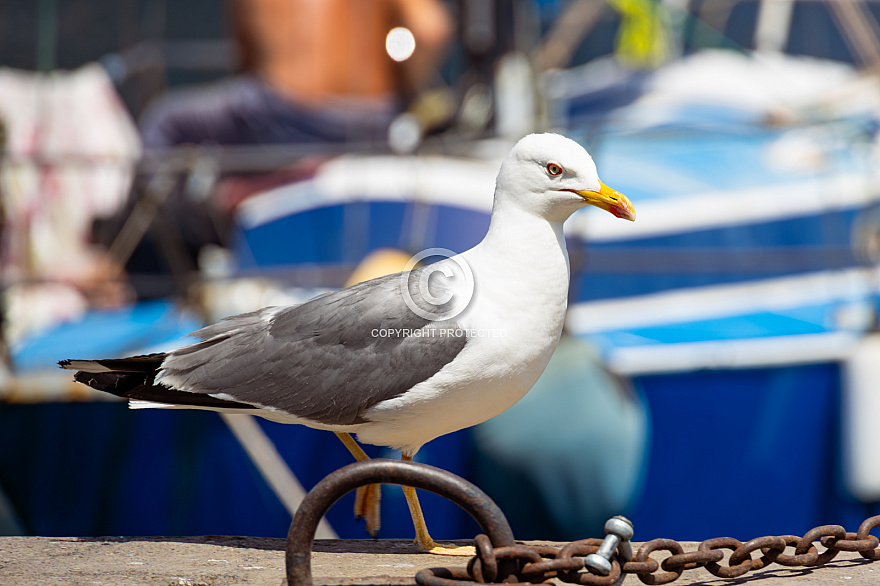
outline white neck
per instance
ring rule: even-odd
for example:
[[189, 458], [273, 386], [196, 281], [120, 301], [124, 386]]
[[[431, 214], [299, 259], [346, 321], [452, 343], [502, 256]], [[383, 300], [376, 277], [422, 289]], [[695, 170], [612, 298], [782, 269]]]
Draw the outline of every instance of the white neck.
[[[566, 309], [569, 283], [569, 261], [561, 222], [551, 222], [511, 205], [494, 209], [488, 233], [480, 244], [462, 255], [479, 278], [476, 284], [476, 298], [491, 302], [495, 296], [504, 296], [508, 307], [514, 307], [522, 317], [529, 316], [561, 324]], [[534, 307], [528, 304], [535, 299], [545, 299], [544, 307]]]

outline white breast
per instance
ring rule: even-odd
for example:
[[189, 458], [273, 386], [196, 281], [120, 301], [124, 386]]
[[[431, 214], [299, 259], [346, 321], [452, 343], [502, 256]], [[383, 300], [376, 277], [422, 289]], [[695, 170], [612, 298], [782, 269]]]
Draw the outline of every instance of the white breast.
[[474, 295], [466, 310], [453, 320], [468, 338], [468, 343], [459, 355], [436, 374], [399, 397], [379, 403], [364, 414], [371, 422], [357, 430], [360, 441], [390, 446], [413, 454], [423, 444], [440, 435], [480, 423], [506, 410], [524, 396], [541, 375], [558, 342], [566, 310], [569, 279], [568, 260], [560, 225], [541, 221], [525, 225], [534, 229], [513, 241], [508, 239], [503, 250], [498, 250], [489, 236], [477, 247], [461, 255], [474, 273]]

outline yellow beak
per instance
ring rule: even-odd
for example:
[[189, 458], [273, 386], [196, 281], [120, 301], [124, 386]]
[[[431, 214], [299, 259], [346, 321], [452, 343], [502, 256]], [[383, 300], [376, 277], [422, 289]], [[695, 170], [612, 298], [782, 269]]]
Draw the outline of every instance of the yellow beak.
[[600, 182], [600, 189], [598, 192], [594, 191], [574, 191], [579, 195], [589, 204], [609, 212], [615, 216], [626, 220], [635, 221], [636, 216], [635, 211], [633, 206], [626, 196]]

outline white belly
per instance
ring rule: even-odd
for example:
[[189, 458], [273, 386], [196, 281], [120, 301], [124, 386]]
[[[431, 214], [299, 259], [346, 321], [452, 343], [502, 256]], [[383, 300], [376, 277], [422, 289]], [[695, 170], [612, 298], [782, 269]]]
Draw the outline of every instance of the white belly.
[[370, 421], [357, 429], [358, 438], [367, 443], [391, 446], [412, 455], [425, 443], [441, 435], [480, 423], [508, 409], [528, 392], [543, 372], [559, 340], [567, 305], [569, 270], [561, 224], [526, 219], [518, 225], [516, 238], [492, 239], [492, 228], [481, 245], [459, 256], [472, 270], [474, 278], [473, 295], [465, 310], [452, 320], [460, 327], [471, 331], [468, 343], [457, 357], [434, 375], [400, 396], [380, 403], [367, 410], [363, 416]]
[[480, 423], [505, 411], [525, 395], [541, 375], [558, 343], [565, 312], [565, 296], [557, 302], [528, 308], [511, 320], [509, 315], [503, 316], [487, 301], [475, 300], [470, 308], [455, 321], [470, 335], [468, 343], [459, 355], [436, 374], [399, 397], [381, 402], [367, 411], [364, 416], [371, 421], [359, 427], [358, 437], [362, 442], [389, 446], [413, 454], [422, 445], [439, 436]]

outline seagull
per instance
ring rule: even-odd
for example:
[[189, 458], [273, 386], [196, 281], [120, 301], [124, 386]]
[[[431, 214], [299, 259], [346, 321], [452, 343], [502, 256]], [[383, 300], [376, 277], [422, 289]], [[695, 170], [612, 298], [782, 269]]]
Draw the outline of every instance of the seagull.
[[[635, 211], [627, 197], [601, 183], [593, 159], [577, 142], [557, 134], [531, 134], [521, 139], [506, 156], [497, 175], [490, 225], [484, 240], [468, 251], [319, 296], [300, 305], [268, 307], [222, 320], [190, 334], [200, 341], [170, 352], [114, 359], [60, 361], [60, 367], [77, 371], [73, 379], [99, 390], [129, 399], [132, 407], [191, 408], [253, 414], [272, 420], [335, 432], [358, 461], [368, 458], [352, 435], [360, 442], [400, 450], [402, 460], [411, 460], [424, 444], [439, 436], [475, 425], [504, 412], [526, 394], [541, 375], [559, 341], [566, 311], [570, 274], [562, 224], [577, 210], [592, 205], [623, 219], [635, 221]], [[442, 554], [470, 554], [438, 546], [430, 537], [414, 488], [404, 487], [420, 551]], [[378, 491], [363, 486], [356, 499], [356, 513], [378, 528]]]

